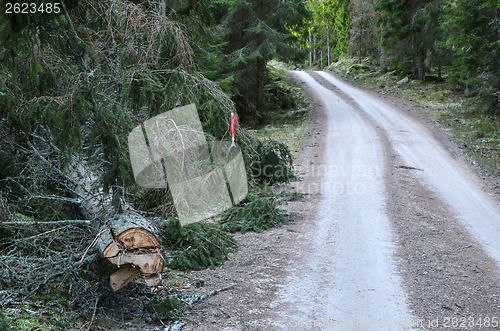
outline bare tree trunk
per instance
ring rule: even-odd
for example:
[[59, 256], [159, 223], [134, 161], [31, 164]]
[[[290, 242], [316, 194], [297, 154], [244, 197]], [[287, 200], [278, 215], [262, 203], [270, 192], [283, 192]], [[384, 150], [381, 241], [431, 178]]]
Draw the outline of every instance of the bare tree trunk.
[[384, 49], [381, 46], [380, 49], [380, 56], [379, 63], [381, 71], [385, 73], [386, 72], [387, 72], [386, 58], [386, 54]]
[[312, 68], [312, 35], [310, 31], [309, 34], [309, 67]]
[[264, 80], [265, 76], [266, 64], [264, 60], [262, 59], [258, 59], [257, 62], [257, 67], [258, 65], [257, 71], [258, 77], [257, 81], [258, 85], [257, 90], [257, 112], [259, 109], [263, 109], [264, 98], [263, 94], [264, 86]]
[[358, 62], [361, 63], [362, 51], [362, 47], [363, 29], [363, 19], [361, 19], [360, 32], [359, 42], [358, 49]]
[[313, 46], [314, 44], [313, 53], [313, 61], [316, 62], [317, 60], [317, 51], [316, 47], [317, 37], [316, 32], [313, 36]]
[[328, 22], [327, 24], [327, 59], [328, 67], [331, 63], [331, 59], [330, 44], [330, 30]]
[[321, 42], [320, 57], [320, 67], [323, 68], [323, 33], [321, 36]]
[[442, 62], [440, 57], [438, 60], [438, 78], [440, 78], [441, 80], [442, 76]]
[[419, 50], [418, 55], [418, 77], [422, 82], [425, 81], [425, 77], [426, 69], [425, 62], [426, 52], [425, 48], [421, 47]]

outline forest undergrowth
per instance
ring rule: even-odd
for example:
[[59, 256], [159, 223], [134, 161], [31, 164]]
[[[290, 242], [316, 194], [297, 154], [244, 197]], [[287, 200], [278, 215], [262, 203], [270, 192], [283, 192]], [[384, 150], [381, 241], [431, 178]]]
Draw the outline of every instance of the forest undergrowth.
[[[261, 231], [289, 220], [290, 216], [278, 208], [280, 201], [288, 198], [268, 190], [269, 185], [295, 180], [292, 154], [287, 144], [267, 135], [257, 135], [241, 119], [232, 97], [241, 93], [235, 84], [230, 55], [221, 51], [227, 32], [223, 29], [228, 3], [203, 2], [193, 7], [181, 3], [165, 15], [154, 1], [138, 4], [128, 1], [103, 2], [91, 0], [68, 1], [58, 14], [9, 15], [1, 13], [0, 36], [0, 207], [0, 329], [23, 330], [53, 330], [105, 328], [106, 323], [125, 323], [130, 318], [144, 323], [175, 318], [183, 305], [172, 285], [171, 278], [179, 270], [214, 268], [224, 262], [238, 247], [230, 231]], [[141, 188], [135, 182], [130, 163], [127, 138], [131, 130], [148, 119], [177, 107], [192, 103], [196, 105], [206, 140], [230, 140], [231, 112], [236, 115], [236, 143], [241, 147], [249, 185], [249, 193], [246, 198], [223, 216], [184, 226], [179, 224], [169, 189]], [[139, 278], [115, 293], [110, 287], [109, 277], [115, 270], [101, 255], [95, 244], [101, 227], [112, 218], [126, 210], [132, 210], [158, 226], [166, 265], [162, 286], [154, 292]], [[268, 125], [286, 113], [302, 113], [307, 118], [304, 101], [296, 93], [298, 89], [285, 82], [283, 74], [269, 73], [265, 66], [265, 87], [262, 94], [264, 118]], [[203, 300], [202, 296], [188, 300]]]
[[[98, 252], [92, 248], [87, 251], [89, 257], [83, 266], [77, 265], [93, 238], [89, 222], [70, 220], [65, 224], [58, 221], [55, 225], [49, 222], [55, 215], [48, 215], [41, 220], [36, 217], [43, 214], [38, 208], [35, 213], [17, 212], [5, 214], [6, 219], [0, 227], [2, 234], [2, 273], [0, 277], [5, 315], [0, 316], [5, 330], [30, 330], [35, 327], [44, 330], [93, 327], [106, 329], [117, 322], [123, 323], [124, 316], [128, 314], [140, 323], [172, 323], [182, 315], [182, 311], [188, 307], [185, 303], [186, 298], [178, 288], [178, 279], [188, 277], [189, 271], [217, 267], [239, 248], [231, 233], [251, 231], [259, 232], [292, 220], [290, 215], [278, 208], [281, 202], [299, 198], [284, 192], [277, 194], [270, 189], [270, 185], [296, 179], [293, 169], [293, 156], [288, 146], [298, 152], [305, 125], [310, 117], [311, 104], [301, 89], [294, 85], [283, 70], [270, 68], [272, 73], [267, 83], [268, 99], [277, 105], [274, 111], [266, 112], [266, 124], [248, 132], [249, 147], [253, 154], [249, 174], [250, 181], [249, 194], [240, 204], [228, 210], [218, 217], [203, 222], [181, 226], [175, 215], [175, 210], [167, 189], [139, 189], [129, 190], [128, 199], [131, 205], [153, 217], [161, 231], [161, 238], [166, 263], [165, 276], [161, 290], [151, 293], [139, 278], [117, 293], [111, 291], [106, 279], [114, 269], [100, 258]], [[61, 206], [49, 200], [50, 205], [41, 211]], [[202, 295], [189, 299], [196, 302], [205, 299]], [[41, 201], [37, 208], [45, 206]], [[240, 134], [247, 135], [241, 128]], [[50, 235], [58, 232], [56, 238]], [[180, 278], [177, 272], [184, 272]]]

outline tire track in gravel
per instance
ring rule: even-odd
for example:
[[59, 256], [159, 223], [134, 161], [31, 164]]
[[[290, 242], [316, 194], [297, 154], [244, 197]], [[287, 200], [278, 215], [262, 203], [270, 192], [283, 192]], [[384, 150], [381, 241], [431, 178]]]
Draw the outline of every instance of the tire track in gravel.
[[306, 179], [296, 185], [298, 191], [313, 197], [316, 205], [316, 213], [312, 215], [311, 225], [299, 238], [296, 257], [293, 262], [293, 269], [289, 269], [285, 280], [277, 294], [277, 298], [271, 306], [275, 312], [273, 327], [289, 329], [295, 328], [321, 330], [325, 329], [348, 330], [354, 328], [360, 330], [382, 329], [391, 330], [407, 330], [413, 328], [407, 324], [414, 320], [409, 312], [394, 258], [395, 249], [385, 206], [384, 168], [385, 162], [383, 143], [374, 126], [335, 93], [331, 92], [306, 73], [296, 71], [295, 76], [314, 92], [315, 100], [323, 107], [328, 128], [323, 139], [322, 155], [315, 159], [309, 159], [303, 169]]

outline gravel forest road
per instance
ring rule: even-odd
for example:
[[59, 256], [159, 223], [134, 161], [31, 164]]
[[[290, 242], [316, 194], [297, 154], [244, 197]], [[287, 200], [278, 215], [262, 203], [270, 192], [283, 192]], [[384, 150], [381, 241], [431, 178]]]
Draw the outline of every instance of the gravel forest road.
[[405, 100], [354, 87], [326, 72], [304, 72], [291, 71], [290, 75], [309, 94], [315, 105], [315, 111], [306, 131], [309, 137], [305, 148], [295, 167], [303, 180], [285, 185], [282, 189], [303, 193], [305, 198], [282, 205], [295, 217], [295, 221], [260, 233], [247, 233], [235, 235], [241, 249], [215, 271], [202, 271], [189, 276], [204, 279], [205, 286], [200, 290], [225, 289], [191, 310], [187, 317], [192, 321], [182, 330], [452, 330], [500, 330], [500, 211], [498, 182], [474, 168], [457, 146], [433, 120], [426, 110]]
[[458, 216], [475, 236], [482, 241], [486, 249], [496, 261], [500, 263], [500, 209], [498, 203], [498, 197], [495, 201], [492, 196], [485, 193], [473, 173], [454, 159], [428, 131], [410, 118], [405, 116], [399, 112], [358, 89], [353, 88], [325, 72], [319, 72], [321, 76], [340, 89], [359, 105], [363, 111], [385, 131], [395, 151], [402, 156], [403, 160], [409, 165], [423, 171], [421, 179], [444, 199], [451, 206]]
[[[349, 104], [305, 72], [297, 72], [299, 79], [318, 95], [325, 106], [327, 127], [322, 157], [315, 161], [310, 161], [302, 170], [308, 178], [300, 183], [298, 190], [309, 195], [320, 195], [316, 218], [316, 227], [312, 232], [313, 251], [306, 251], [304, 261], [294, 273], [289, 275], [289, 280], [278, 306], [286, 306], [295, 312], [290, 322], [306, 325], [308, 320], [319, 323], [326, 318], [338, 321], [348, 321], [354, 319], [403, 321], [412, 320], [405, 303], [405, 298], [392, 256], [394, 250], [388, 217], [385, 211], [386, 202], [383, 175], [385, 162], [383, 144], [374, 126]], [[284, 319], [290, 318], [289, 313], [285, 310]], [[312, 305], [309, 298], [314, 298]]]
[[[297, 185], [297, 190], [311, 196], [318, 195], [314, 226], [301, 239], [310, 243], [309, 248], [299, 251], [299, 261], [278, 292], [272, 308], [280, 312], [272, 324], [277, 327], [285, 325], [317, 329], [388, 329], [439, 328], [431, 325], [433, 316], [426, 316], [426, 320], [411, 313], [409, 301], [418, 301], [418, 297], [407, 299], [412, 287], [405, 284], [398, 269], [396, 245], [404, 245], [405, 241], [391, 230], [395, 215], [387, 205], [393, 204], [390, 185], [385, 176], [390, 167], [390, 158], [397, 155], [400, 160], [400, 169], [413, 172], [417, 182], [438, 197], [433, 203], [451, 211], [449, 218], [455, 218], [466, 228], [485, 250], [479, 254], [495, 272], [500, 262], [500, 210], [497, 198], [484, 192], [481, 184], [471, 169], [461, 160], [457, 160], [421, 123], [370, 94], [349, 85], [326, 72], [294, 72], [295, 78], [323, 105], [326, 116], [322, 121], [324, 128], [322, 149], [313, 161], [310, 155], [300, 169], [306, 178]], [[444, 316], [440, 326], [446, 328]], [[496, 297], [496, 311], [500, 308]], [[406, 266], [399, 262], [399, 268]]]

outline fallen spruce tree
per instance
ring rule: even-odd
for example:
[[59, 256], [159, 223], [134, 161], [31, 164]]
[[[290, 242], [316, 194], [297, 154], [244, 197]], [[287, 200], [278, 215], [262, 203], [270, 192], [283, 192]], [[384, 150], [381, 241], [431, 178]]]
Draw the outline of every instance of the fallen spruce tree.
[[[144, 189], [135, 184], [130, 164], [127, 137], [132, 129], [147, 119], [182, 105], [196, 103], [205, 134], [215, 140], [229, 140], [231, 113], [236, 113], [233, 102], [218, 85], [198, 73], [194, 65], [194, 53], [181, 25], [165, 16], [157, 15], [128, 1], [105, 2], [85, 0], [72, 7], [70, 2], [61, 15], [2, 17], [2, 28], [10, 31], [9, 39], [2, 40], [0, 78], [0, 306], [5, 307], [28, 303], [35, 297], [42, 295], [65, 298], [67, 305], [89, 314], [105, 303], [108, 297], [141, 274], [143, 282], [151, 288], [159, 284], [165, 265], [207, 267], [221, 263], [226, 254], [235, 248], [234, 239], [217, 225], [174, 227], [176, 215], [168, 189]], [[237, 125], [237, 142], [241, 146], [250, 185], [288, 181], [292, 175], [290, 154], [285, 145], [272, 141], [259, 141]], [[266, 203], [270, 216], [277, 217], [274, 204]], [[258, 204], [246, 200], [253, 215]], [[167, 228], [179, 235], [165, 233]], [[131, 34], [144, 38], [130, 38]], [[209, 254], [220, 254], [215, 259]]]

